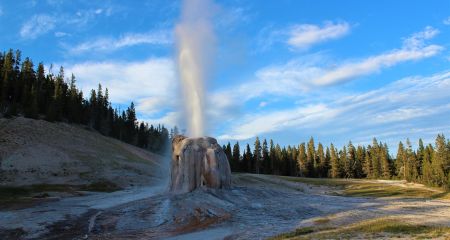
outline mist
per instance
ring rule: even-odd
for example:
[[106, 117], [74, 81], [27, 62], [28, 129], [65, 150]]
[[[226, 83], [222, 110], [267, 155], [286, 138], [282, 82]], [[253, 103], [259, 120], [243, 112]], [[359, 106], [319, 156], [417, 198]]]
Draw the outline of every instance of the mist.
[[210, 74], [215, 47], [216, 40], [213, 28], [213, 19], [215, 6], [213, 2], [209, 0], [184, 0], [182, 6], [181, 18], [175, 29], [176, 42], [177, 46], [177, 59], [179, 75], [182, 85], [184, 110], [188, 124], [187, 134], [192, 137], [200, 137], [206, 135], [205, 130], [207, 123], [205, 117], [205, 100], [206, 82]]

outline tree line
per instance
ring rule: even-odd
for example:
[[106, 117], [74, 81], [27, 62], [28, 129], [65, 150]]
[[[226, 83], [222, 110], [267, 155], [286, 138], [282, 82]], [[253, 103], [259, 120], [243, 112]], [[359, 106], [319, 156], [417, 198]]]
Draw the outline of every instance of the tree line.
[[380, 179], [401, 179], [413, 182], [418, 182], [435, 187], [450, 188], [450, 142], [445, 139], [444, 135], [439, 134], [436, 138], [434, 145], [430, 144], [425, 145], [420, 138], [417, 149], [413, 149], [409, 140], [399, 143], [396, 158], [389, 154], [387, 143], [378, 142], [374, 137], [372, 144], [367, 146], [353, 145], [351, 141], [340, 149], [331, 144], [326, 147], [319, 142], [316, 147], [313, 137], [306, 143], [302, 143], [297, 146], [282, 147], [270, 140], [268, 144], [266, 138], [261, 142], [257, 136], [252, 149], [248, 143], [241, 154], [241, 147], [237, 141], [232, 148], [230, 143], [222, 147], [229, 160], [232, 171], [241, 172], [294, 176], [330, 178], [357, 178]]
[[52, 122], [65, 122], [85, 125], [103, 134], [154, 152], [162, 153], [169, 142], [169, 132], [163, 125], [154, 126], [144, 122], [137, 121], [135, 108], [133, 102], [123, 111], [113, 108], [109, 100], [109, 93], [107, 87], [104, 91], [100, 83], [97, 90], [91, 90], [89, 98], [85, 98], [83, 92], [77, 88], [75, 75], [71, 74], [70, 78], [65, 78], [64, 68], [60, 67], [58, 74], [53, 74], [51, 70], [47, 73], [42, 62], [36, 68], [31, 59], [27, 57], [22, 62], [20, 50], [10, 50], [6, 52], [0, 53], [0, 117], [23, 116], [36, 119], [42, 119]]

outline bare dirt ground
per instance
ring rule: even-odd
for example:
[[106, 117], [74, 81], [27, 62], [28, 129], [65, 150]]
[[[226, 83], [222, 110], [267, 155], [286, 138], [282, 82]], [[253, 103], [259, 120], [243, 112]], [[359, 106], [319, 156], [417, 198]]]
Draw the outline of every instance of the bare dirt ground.
[[[233, 188], [229, 190], [216, 190], [200, 189], [190, 193], [175, 195], [168, 193], [162, 188], [145, 188], [109, 193], [101, 193], [63, 199], [56, 202], [50, 202], [17, 211], [0, 211], [0, 238], [5, 239], [181, 239], [263, 239], [299, 228], [319, 225], [329, 228], [346, 226], [356, 222], [381, 217], [396, 217], [412, 223], [446, 226], [450, 226], [450, 202], [445, 200], [420, 198], [391, 197], [385, 198], [337, 196], [342, 189], [331, 186], [323, 186], [292, 181], [273, 176], [245, 174], [233, 174]], [[412, 187], [400, 181], [384, 182], [376, 182], [382, 184], [394, 184], [408, 189]]]

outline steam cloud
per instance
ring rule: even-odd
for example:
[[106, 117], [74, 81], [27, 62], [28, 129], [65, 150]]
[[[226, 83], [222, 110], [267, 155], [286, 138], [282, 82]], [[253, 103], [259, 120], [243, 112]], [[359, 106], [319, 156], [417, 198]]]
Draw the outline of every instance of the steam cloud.
[[182, 8], [182, 13], [181, 20], [177, 25], [175, 29], [175, 33], [177, 40], [177, 53], [179, 73], [182, 83], [184, 98], [184, 103], [189, 125], [188, 130], [188, 135], [195, 137], [199, 137], [204, 136], [205, 118], [205, 81], [208, 76], [208, 70], [210, 69], [215, 45], [215, 36], [213, 30], [212, 18], [215, 7], [212, 1], [208, 0], [184, 0]]

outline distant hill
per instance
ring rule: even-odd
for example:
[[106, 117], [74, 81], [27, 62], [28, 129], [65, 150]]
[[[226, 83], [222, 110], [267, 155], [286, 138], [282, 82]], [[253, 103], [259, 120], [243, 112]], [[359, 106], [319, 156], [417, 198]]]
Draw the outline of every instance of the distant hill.
[[56, 123], [20, 117], [10, 118], [0, 118], [0, 186], [16, 186], [38, 184], [60, 184], [81, 185], [101, 181], [109, 181], [121, 187], [126, 187], [132, 185], [153, 185], [165, 178], [168, 173], [164, 167], [169, 161], [162, 156], [100, 134], [81, 125], [72, 125], [65, 123]]

